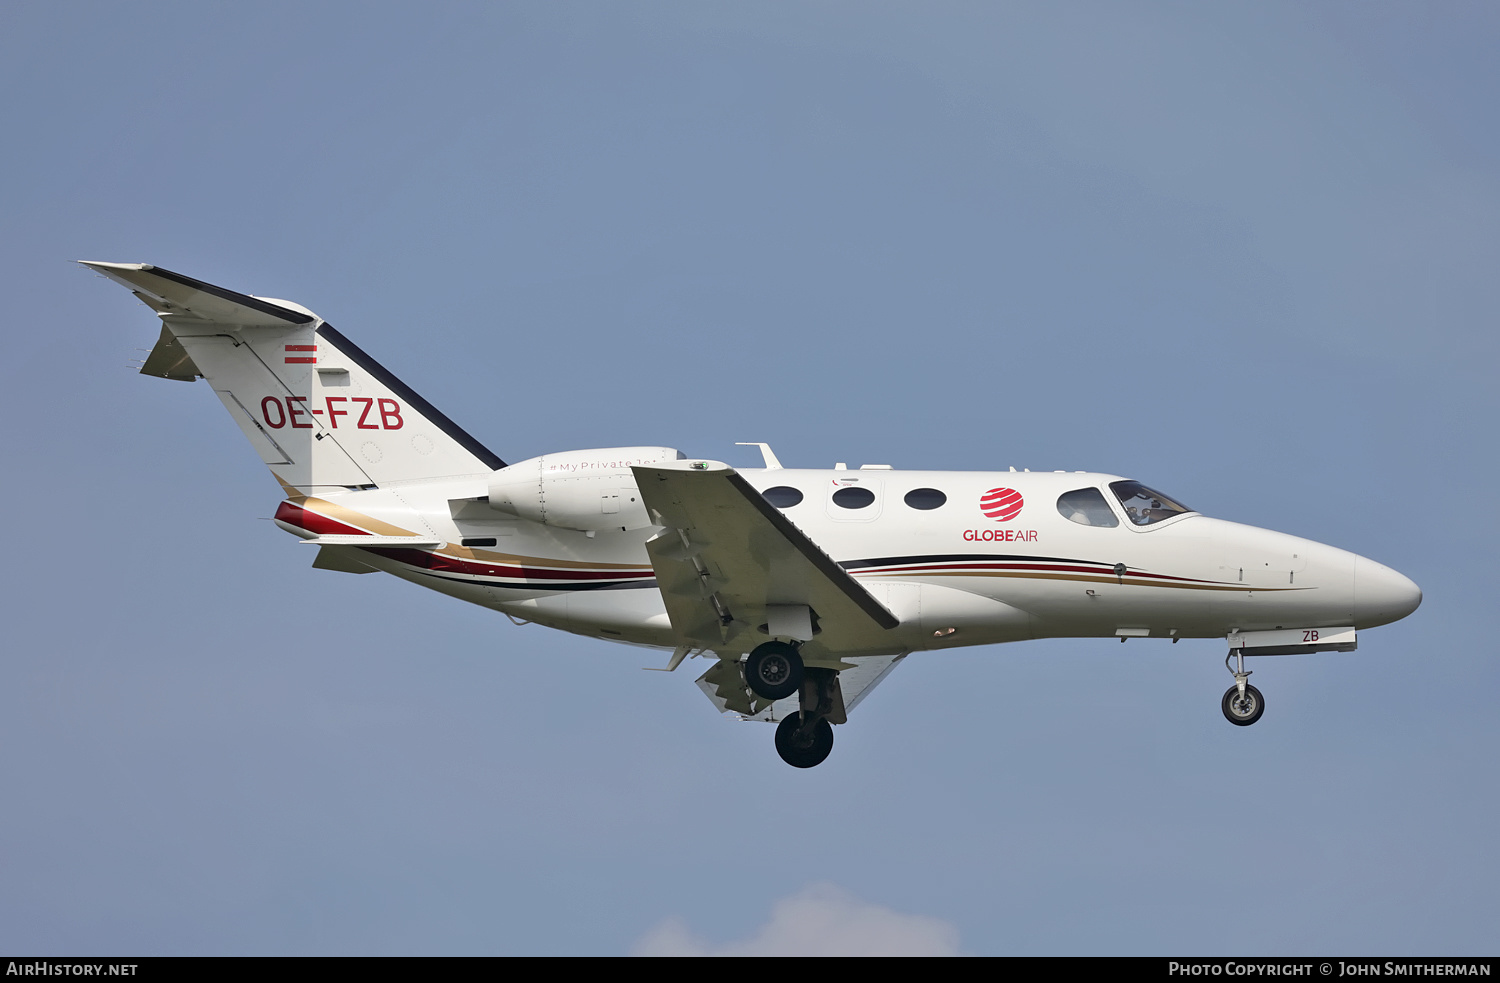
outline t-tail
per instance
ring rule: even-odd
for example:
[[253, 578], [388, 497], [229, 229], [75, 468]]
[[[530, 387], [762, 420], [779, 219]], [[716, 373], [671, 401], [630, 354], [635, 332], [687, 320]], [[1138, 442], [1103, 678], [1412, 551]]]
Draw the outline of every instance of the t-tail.
[[278, 481], [304, 495], [486, 473], [505, 467], [504, 462], [314, 313], [291, 302], [241, 294], [148, 264], [82, 263], [126, 287], [162, 318], [162, 334], [141, 369], [143, 374], [184, 381], [205, 378]]

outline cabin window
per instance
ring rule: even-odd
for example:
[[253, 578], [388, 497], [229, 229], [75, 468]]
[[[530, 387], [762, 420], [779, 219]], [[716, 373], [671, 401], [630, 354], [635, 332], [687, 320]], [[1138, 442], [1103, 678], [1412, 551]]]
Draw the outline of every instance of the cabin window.
[[772, 505], [780, 509], [790, 508], [802, 502], [804, 497], [802, 491], [789, 486], [777, 486], [765, 490], [760, 494]]
[[1082, 525], [1104, 527], [1118, 527], [1118, 519], [1102, 493], [1096, 488], [1090, 487], [1067, 492], [1058, 498], [1057, 507], [1060, 514], [1072, 521]]
[[875, 502], [875, 493], [867, 488], [853, 486], [840, 488], [832, 494], [832, 502], [842, 508], [854, 510], [866, 508]]
[[942, 507], [946, 502], [946, 494], [940, 490], [932, 488], [918, 488], [910, 491], [905, 495], [904, 500], [909, 507], [919, 510], [932, 510]]
[[1179, 515], [1194, 511], [1135, 481], [1117, 481], [1110, 484], [1111, 489], [1119, 500], [1132, 522], [1139, 526], [1149, 525]]

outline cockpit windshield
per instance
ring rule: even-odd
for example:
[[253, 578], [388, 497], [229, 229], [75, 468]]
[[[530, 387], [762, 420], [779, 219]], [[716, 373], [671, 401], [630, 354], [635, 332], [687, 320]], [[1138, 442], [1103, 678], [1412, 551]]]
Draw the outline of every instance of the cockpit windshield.
[[1110, 487], [1124, 508], [1132, 523], [1139, 526], [1149, 525], [1179, 515], [1194, 511], [1135, 481], [1117, 481], [1110, 483]]

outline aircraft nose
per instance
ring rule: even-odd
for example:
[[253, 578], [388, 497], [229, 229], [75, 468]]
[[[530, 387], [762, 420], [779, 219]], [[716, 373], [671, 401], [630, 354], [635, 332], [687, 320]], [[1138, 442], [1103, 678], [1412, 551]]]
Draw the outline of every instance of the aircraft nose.
[[1400, 620], [1415, 611], [1422, 601], [1422, 592], [1415, 583], [1395, 570], [1361, 556], [1356, 559], [1354, 593], [1356, 628], [1369, 628]]

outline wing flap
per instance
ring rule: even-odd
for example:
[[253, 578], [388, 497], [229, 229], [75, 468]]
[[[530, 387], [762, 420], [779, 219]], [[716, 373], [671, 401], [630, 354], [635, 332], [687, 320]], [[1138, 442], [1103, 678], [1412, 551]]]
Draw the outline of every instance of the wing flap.
[[[772, 710], [775, 705], [753, 693], [747, 686], [739, 663], [727, 660], [717, 662], [695, 682], [722, 713], [734, 712], [749, 720], [755, 714]], [[780, 702], [791, 705], [791, 712], [797, 712], [797, 698], [794, 697]]]
[[[721, 712], [736, 712], [743, 720], [761, 722], [777, 722], [799, 711], [799, 698], [794, 696], [772, 703], [758, 697], [748, 689], [738, 663], [720, 661], [697, 680], [697, 684]], [[840, 672], [839, 681], [845, 714], [852, 713], [856, 707], [891, 671], [906, 656], [892, 655], [849, 658], [853, 666]]]

